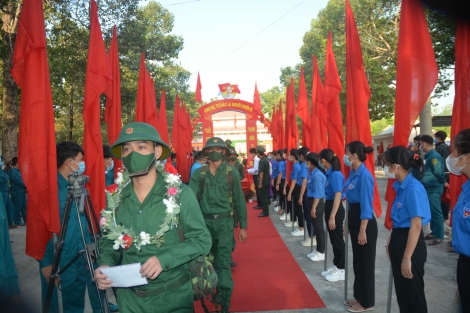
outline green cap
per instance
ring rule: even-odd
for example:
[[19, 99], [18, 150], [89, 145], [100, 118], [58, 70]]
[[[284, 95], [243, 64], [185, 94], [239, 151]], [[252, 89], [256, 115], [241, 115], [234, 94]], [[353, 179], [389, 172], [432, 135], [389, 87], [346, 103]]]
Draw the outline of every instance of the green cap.
[[226, 153], [226, 155], [229, 155], [229, 151], [230, 152], [225, 143], [221, 138], [217, 137], [211, 137], [206, 141], [206, 145], [205, 146], [202, 150], [202, 153], [207, 156], [206, 149], [208, 148], [215, 147], [219, 147], [225, 149]]
[[230, 149], [229, 155], [236, 155], [238, 158], [238, 154], [235, 149]]
[[121, 148], [122, 144], [131, 141], [142, 140], [155, 142], [162, 147], [162, 154], [159, 159], [166, 159], [170, 154], [170, 149], [169, 145], [162, 140], [157, 130], [151, 125], [146, 123], [140, 122], [133, 122], [123, 127], [116, 142], [111, 146], [111, 154], [117, 158], [121, 160], [121, 154], [122, 150]]
[[261, 146], [257, 146], [256, 150], [261, 153], [264, 153], [266, 151], [265, 148], [264, 148]]

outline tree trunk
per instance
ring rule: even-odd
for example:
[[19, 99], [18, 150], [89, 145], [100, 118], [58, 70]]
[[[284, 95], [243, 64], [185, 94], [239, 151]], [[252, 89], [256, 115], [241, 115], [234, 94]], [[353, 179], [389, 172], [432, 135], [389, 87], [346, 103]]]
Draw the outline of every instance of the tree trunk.
[[68, 141], [73, 141], [73, 135], [74, 117], [74, 94], [74, 88], [72, 85], [71, 90], [71, 92], [69, 110], [69, 130]]

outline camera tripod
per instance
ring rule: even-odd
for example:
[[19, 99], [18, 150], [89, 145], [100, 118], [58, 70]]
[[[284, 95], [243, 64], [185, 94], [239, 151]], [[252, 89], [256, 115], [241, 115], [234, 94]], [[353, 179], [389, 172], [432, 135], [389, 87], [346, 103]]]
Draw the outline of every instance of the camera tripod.
[[[43, 313], [48, 313], [50, 308], [53, 291], [56, 279], [59, 279], [61, 274], [65, 271], [76, 261], [81, 257], [85, 258], [86, 265], [93, 282], [95, 282], [94, 274], [93, 259], [99, 254], [98, 243], [101, 233], [98, 220], [91, 201], [88, 191], [85, 187], [85, 183], [89, 182], [89, 177], [84, 175], [80, 172], [74, 172], [69, 175], [69, 183], [67, 196], [59, 235], [54, 234], [54, 256], [47, 294], [43, 309]], [[75, 207], [82, 241], [84, 249], [79, 251], [76, 256], [69, 261], [61, 270], [59, 267], [63, 248], [66, 244], [65, 239], [69, 218], [73, 207]], [[110, 313], [106, 292], [102, 292], [97, 288], [98, 297], [102, 313]], [[92, 235], [92, 243], [87, 243], [86, 237], [87, 225], [82, 225], [81, 215], [85, 215], [89, 229]], [[63, 312], [63, 306], [60, 305], [61, 299], [60, 289], [58, 288], [59, 312]]]

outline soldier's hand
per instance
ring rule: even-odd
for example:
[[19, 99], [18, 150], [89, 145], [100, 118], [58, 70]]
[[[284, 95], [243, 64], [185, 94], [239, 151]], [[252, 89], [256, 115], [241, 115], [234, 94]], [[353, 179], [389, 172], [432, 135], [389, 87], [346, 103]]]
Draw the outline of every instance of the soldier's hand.
[[95, 270], [95, 277], [98, 287], [100, 290], [104, 290], [107, 288], [111, 288], [112, 280], [108, 280], [107, 278], [108, 276], [103, 273], [102, 273], [101, 269], [109, 267], [110, 266], [104, 265]]
[[238, 233], [239, 240], [240, 242], [244, 242], [247, 238], [247, 233], [246, 229], [240, 229], [239, 234]]
[[153, 256], [152, 255], [142, 266], [140, 272], [142, 277], [147, 277], [147, 278], [152, 280], [156, 279], [163, 269], [157, 257]]

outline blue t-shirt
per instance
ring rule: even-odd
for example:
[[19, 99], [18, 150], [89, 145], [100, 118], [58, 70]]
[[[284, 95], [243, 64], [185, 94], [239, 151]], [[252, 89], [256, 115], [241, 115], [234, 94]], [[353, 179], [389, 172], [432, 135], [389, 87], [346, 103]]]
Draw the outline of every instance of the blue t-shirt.
[[301, 170], [301, 166], [298, 161], [294, 163], [293, 164], [292, 170], [290, 174], [290, 179], [292, 183], [293, 180], [297, 180], [300, 172]]
[[373, 208], [374, 192], [374, 180], [371, 174], [364, 164], [363, 162], [356, 172], [352, 167], [350, 173], [350, 174], [345, 184], [346, 190], [346, 198], [349, 203], [360, 203], [361, 212], [360, 219], [372, 219], [374, 212]]
[[331, 166], [327, 171], [326, 175], [325, 196], [326, 200], [334, 200], [335, 194], [337, 192], [341, 192], [342, 194], [342, 198], [344, 197], [343, 193], [344, 181], [344, 176], [341, 171], [333, 171]]
[[323, 199], [325, 196], [325, 188], [326, 178], [324, 174], [317, 168], [315, 168], [310, 174], [307, 183], [307, 194], [308, 198], [312, 198]]
[[271, 176], [273, 178], [277, 178], [277, 177], [279, 173], [278, 169], [279, 167], [279, 162], [278, 162], [275, 160], [271, 160], [272, 173]]
[[198, 162], [194, 162], [194, 163], [191, 168], [190, 174], [190, 178], [196, 170], [201, 167], [202, 167], [202, 164]]
[[286, 162], [287, 161], [283, 160], [279, 162], [278, 167], [278, 172], [282, 173], [282, 179], [285, 179], [286, 177]]
[[465, 184], [462, 186], [462, 190], [459, 195], [458, 200], [454, 208], [452, 215], [452, 244], [455, 251], [460, 254], [470, 257], [470, 190], [470, 180], [467, 180]]
[[393, 223], [393, 228], [407, 228], [411, 226], [411, 219], [418, 216], [422, 218], [422, 225], [425, 225], [430, 222], [431, 218], [430, 206], [426, 192], [422, 184], [409, 173], [401, 184], [398, 180], [394, 182], [393, 187], [396, 192], [396, 196], [392, 206], [391, 216]]
[[300, 164], [300, 170], [297, 179], [296, 184], [300, 186], [302, 185], [304, 177], [306, 179], [308, 179], [308, 169], [306, 166], [306, 162], [304, 162]]

